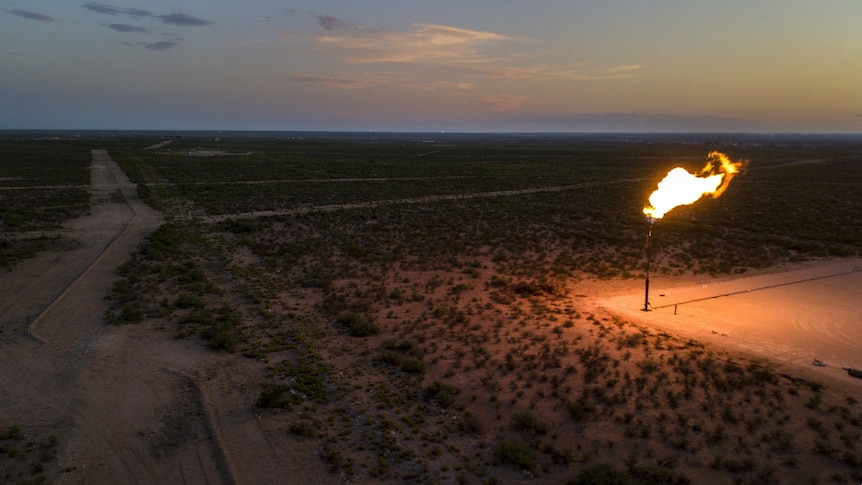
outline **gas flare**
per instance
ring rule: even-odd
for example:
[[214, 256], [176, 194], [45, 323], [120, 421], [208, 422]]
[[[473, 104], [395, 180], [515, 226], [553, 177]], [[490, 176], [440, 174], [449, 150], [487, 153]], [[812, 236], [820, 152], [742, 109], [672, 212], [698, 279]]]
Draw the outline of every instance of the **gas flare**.
[[651, 221], [662, 218], [666, 213], [678, 206], [692, 204], [705, 195], [710, 194], [714, 198], [718, 198], [726, 189], [732, 179], [744, 165], [744, 161], [732, 162], [725, 154], [715, 151], [708, 153], [709, 162], [696, 174], [689, 173], [686, 169], [679, 167], [672, 169], [658, 185], [657, 189], [649, 196], [649, 204], [642, 210]]

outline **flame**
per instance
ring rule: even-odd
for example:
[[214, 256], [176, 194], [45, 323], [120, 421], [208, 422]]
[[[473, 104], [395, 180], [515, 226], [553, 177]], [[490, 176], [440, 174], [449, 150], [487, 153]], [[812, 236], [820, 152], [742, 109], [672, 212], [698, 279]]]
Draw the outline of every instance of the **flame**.
[[715, 151], [708, 153], [709, 160], [702, 170], [695, 175], [680, 167], [672, 169], [658, 185], [658, 188], [649, 196], [649, 203], [643, 210], [651, 222], [662, 217], [675, 207], [692, 204], [705, 195], [711, 194], [713, 198], [718, 198], [726, 189], [732, 179], [744, 165], [744, 161], [732, 162], [725, 154]]

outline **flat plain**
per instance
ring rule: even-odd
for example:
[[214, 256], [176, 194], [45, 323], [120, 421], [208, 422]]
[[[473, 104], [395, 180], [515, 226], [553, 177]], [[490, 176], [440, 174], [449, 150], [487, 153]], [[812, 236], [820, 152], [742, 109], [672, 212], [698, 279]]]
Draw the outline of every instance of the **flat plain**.
[[[720, 135], [190, 134], [169, 136], [89, 133], [77, 138], [43, 139], [5, 135], [1, 177], [3, 284], [0, 472], [7, 482], [134, 483], [158, 482], [283, 483], [287, 476], [309, 483], [847, 483], [861, 480], [862, 384], [840, 367], [862, 366], [859, 311], [862, 202], [862, 139], [850, 136]], [[643, 312], [647, 223], [640, 210], [657, 182], [674, 165], [697, 171], [712, 149], [749, 162], [722, 197], [678, 208], [656, 223], [652, 243], [650, 312]]]

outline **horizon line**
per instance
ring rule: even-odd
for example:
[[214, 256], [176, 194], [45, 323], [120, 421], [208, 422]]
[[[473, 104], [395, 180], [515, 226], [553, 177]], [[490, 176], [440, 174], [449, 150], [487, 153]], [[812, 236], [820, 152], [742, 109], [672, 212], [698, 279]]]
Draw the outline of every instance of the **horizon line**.
[[0, 133], [23, 132], [66, 133], [108, 132], [113, 133], [133, 133], [137, 132], [154, 133], [318, 133], [341, 134], [431, 134], [444, 135], [448, 134], [505, 135], [665, 135], [686, 135], [693, 136], [716, 135], [757, 135], [762, 136], [783, 135], [806, 136], [862, 136], [862, 131], [855, 132], [847, 131], [822, 132], [818, 131], [640, 131], [636, 130], [626, 131], [609, 131], [544, 130], [383, 130], [335, 129], [280, 129], [274, 128], [254, 129], [246, 128], [242, 129], [188, 128], [177, 129], [171, 128], [121, 128], [117, 129], [109, 128], [0, 128]]

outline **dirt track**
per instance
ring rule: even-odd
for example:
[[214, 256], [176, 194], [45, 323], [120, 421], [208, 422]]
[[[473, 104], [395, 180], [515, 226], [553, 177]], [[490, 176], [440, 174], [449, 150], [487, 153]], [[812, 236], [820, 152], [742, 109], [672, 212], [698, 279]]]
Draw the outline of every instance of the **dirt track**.
[[376, 207], [395, 204], [421, 204], [439, 201], [456, 200], [467, 200], [477, 198], [505, 197], [529, 194], [564, 191], [602, 185], [631, 182], [641, 179], [621, 179], [613, 181], [591, 182], [560, 186], [554, 186], [484, 192], [477, 192], [466, 194], [443, 194], [409, 198], [325, 205], [300, 207], [291, 209], [266, 211], [258, 211], [230, 214], [204, 216], [202, 220], [209, 223], [215, 223], [230, 219], [251, 219], [263, 217], [322, 212], [329, 212], [339, 210], [350, 210]]
[[138, 200], [134, 187], [104, 150], [93, 150], [91, 181], [91, 214], [67, 223], [67, 235], [80, 243], [77, 250], [42, 254], [19, 265], [14, 271], [0, 276], [0, 423], [18, 426], [32, 437], [56, 436], [60, 445], [55, 463], [44, 467], [49, 483], [223, 483], [231, 481], [223, 456], [214, 443], [200, 391], [193, 379], [175, 370], [190, 367], [201, 348], [175, 341], [141, 327], [106, 327], [101, 320], [109, 304], [104, 299], [116, 278], [115, 269], [161, 221], [161, 216]]

